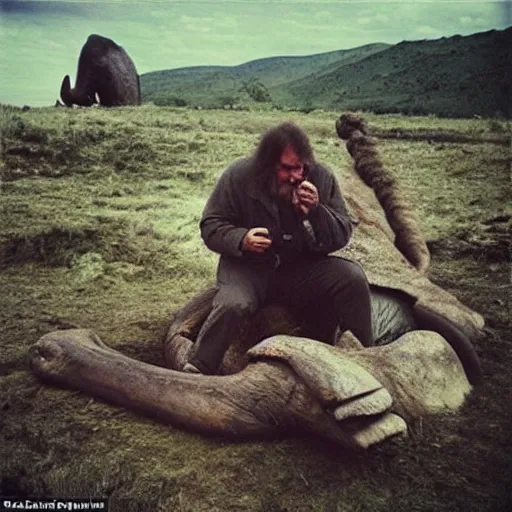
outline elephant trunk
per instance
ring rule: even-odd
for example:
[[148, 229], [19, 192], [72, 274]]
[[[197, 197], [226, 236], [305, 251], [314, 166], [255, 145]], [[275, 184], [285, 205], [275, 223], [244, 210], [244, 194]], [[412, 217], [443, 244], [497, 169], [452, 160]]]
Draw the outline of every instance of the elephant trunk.
[[428, 268], [430, 261], [430, 254], [423, 235], [419, 227], [416, 216], [410, 203], [404, 196], [399, 187], [395, 178], [384, 166], [380, 159], [374, 141], [367, 134], [367, 129], [363, 120], [355, 114], [344, 114], [336, 121], [336, 130], [339, 137], [346, 141], [347, 149], [354, 160], [355, 170], [365, 184], [372, 188], [384, 211], [387, 220], [395, 235], [395, 246], [419, 272], [423, 272]]
[[[95, 96], [93, 92], [83, 92], [83, 89], [79, 88], [80, 87], [71, 88], [71, 83], [69, 75], [66, 75], [62, 81], [60, 94], [62, 100], [66, 106], [70, 107], [74, 104], [82, 106], [90, 106], [96, 102]], [[79, 78], [76, 82], [80, 82]]]
[[62, 100], [66, 106], [71, 107], [75, 103], [77, 103], [74, 98], [74, 91], [71, 87], [71, 84], [69, 75], [66, 75], [63, 80], [61, 85], [60, 96]]

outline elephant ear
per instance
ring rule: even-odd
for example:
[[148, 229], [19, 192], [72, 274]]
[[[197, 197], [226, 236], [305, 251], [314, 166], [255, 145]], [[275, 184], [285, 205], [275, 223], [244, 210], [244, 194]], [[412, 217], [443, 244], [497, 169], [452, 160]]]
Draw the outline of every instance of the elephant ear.
[[60, 95], [62, 100], [66, 106], [71, 107], [75, 102], [73, 97], [73, 93], [71, 87], [71, 83], [69, 75], [66, 75], [63, 80], [61, 86]]
[[346, 357], [343, 351], [334, 347], [305, 338], [282, 335], [278, 335], [266, 339], [248, 351], [250, 359], [276, 359], [290, 366], [308, 385], [319, 400], [325, 407], [333, 408], [342, 403], [346, 404], [351, 403], [349, 409], [354, 416], [381, 413], [386, 411], [391, 407], [392, 399], [388, 392], [380, 382], [370, 373], [358, 364]]
[[373, 375], [360, 365], [346, 356], [351, 353], [328, 345], [305, 338], [279, 335], [266, 339], [248, 351], [249, 357], [254, 360], [277, 360], [292, 368], [307, 386], [323, 407], [333, 415], [341, 430], [352, 439], [354, 445], [364, 449], [389, 437], [407, 433], [407, 425], [403, 418], [391, 412], [393, 400], [389, 392]]

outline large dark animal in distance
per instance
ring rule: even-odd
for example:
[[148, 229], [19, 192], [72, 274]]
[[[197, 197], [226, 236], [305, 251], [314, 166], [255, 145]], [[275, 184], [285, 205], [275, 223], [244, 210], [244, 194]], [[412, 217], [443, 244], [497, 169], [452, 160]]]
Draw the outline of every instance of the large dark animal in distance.
[[99, 35], [94, 34], [89, 36], [80, 53], [75, 87], [71, 89], [71, 83], [69, 75], [65, 76], [62, 82], [60, 94], [63, 102], [68, 106], [76, 105], [85, 106], [90, 106], [99, 101], [100, 105], [110, 107], [128, 105], [137, 105], [141, 104], [140, 82], [135, 65], [126, 51], [112, 40]]

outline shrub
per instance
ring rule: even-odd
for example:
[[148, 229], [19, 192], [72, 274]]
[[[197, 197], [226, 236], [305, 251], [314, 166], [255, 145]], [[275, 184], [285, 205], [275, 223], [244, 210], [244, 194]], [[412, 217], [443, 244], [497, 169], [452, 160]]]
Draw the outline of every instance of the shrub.
[[488, 128], [490, 132], [495, 133], [505, 133], [507, 130], [503, 123], [501, 122], [497, 119], [490, 119], [488, 123]]
[[253, 79], [249, 81], [244, 81], [241, 90], [246, 92], [250, 97], [250, 98], [256, 102], [266, 102], [273, 101], [267, 88], [259, 79]]
[[184, 98], [173, 96], [168, 96], [162, 95], [154, 98], [153, 103], [157, 106], [172, 106], [183, 107], [187, 106], [187, 102]]

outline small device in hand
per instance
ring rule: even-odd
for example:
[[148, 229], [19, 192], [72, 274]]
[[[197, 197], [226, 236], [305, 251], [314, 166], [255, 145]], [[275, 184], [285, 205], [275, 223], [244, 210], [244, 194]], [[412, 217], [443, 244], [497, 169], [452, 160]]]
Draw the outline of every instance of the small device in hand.
[[272, 241], [273, 245], [276, 249], [292, 245], [293, 239], [293, 235], [288, 233], [284, 233], [281, 229], [277, 228], [269, 229], [269, 235], [267, 235]]

